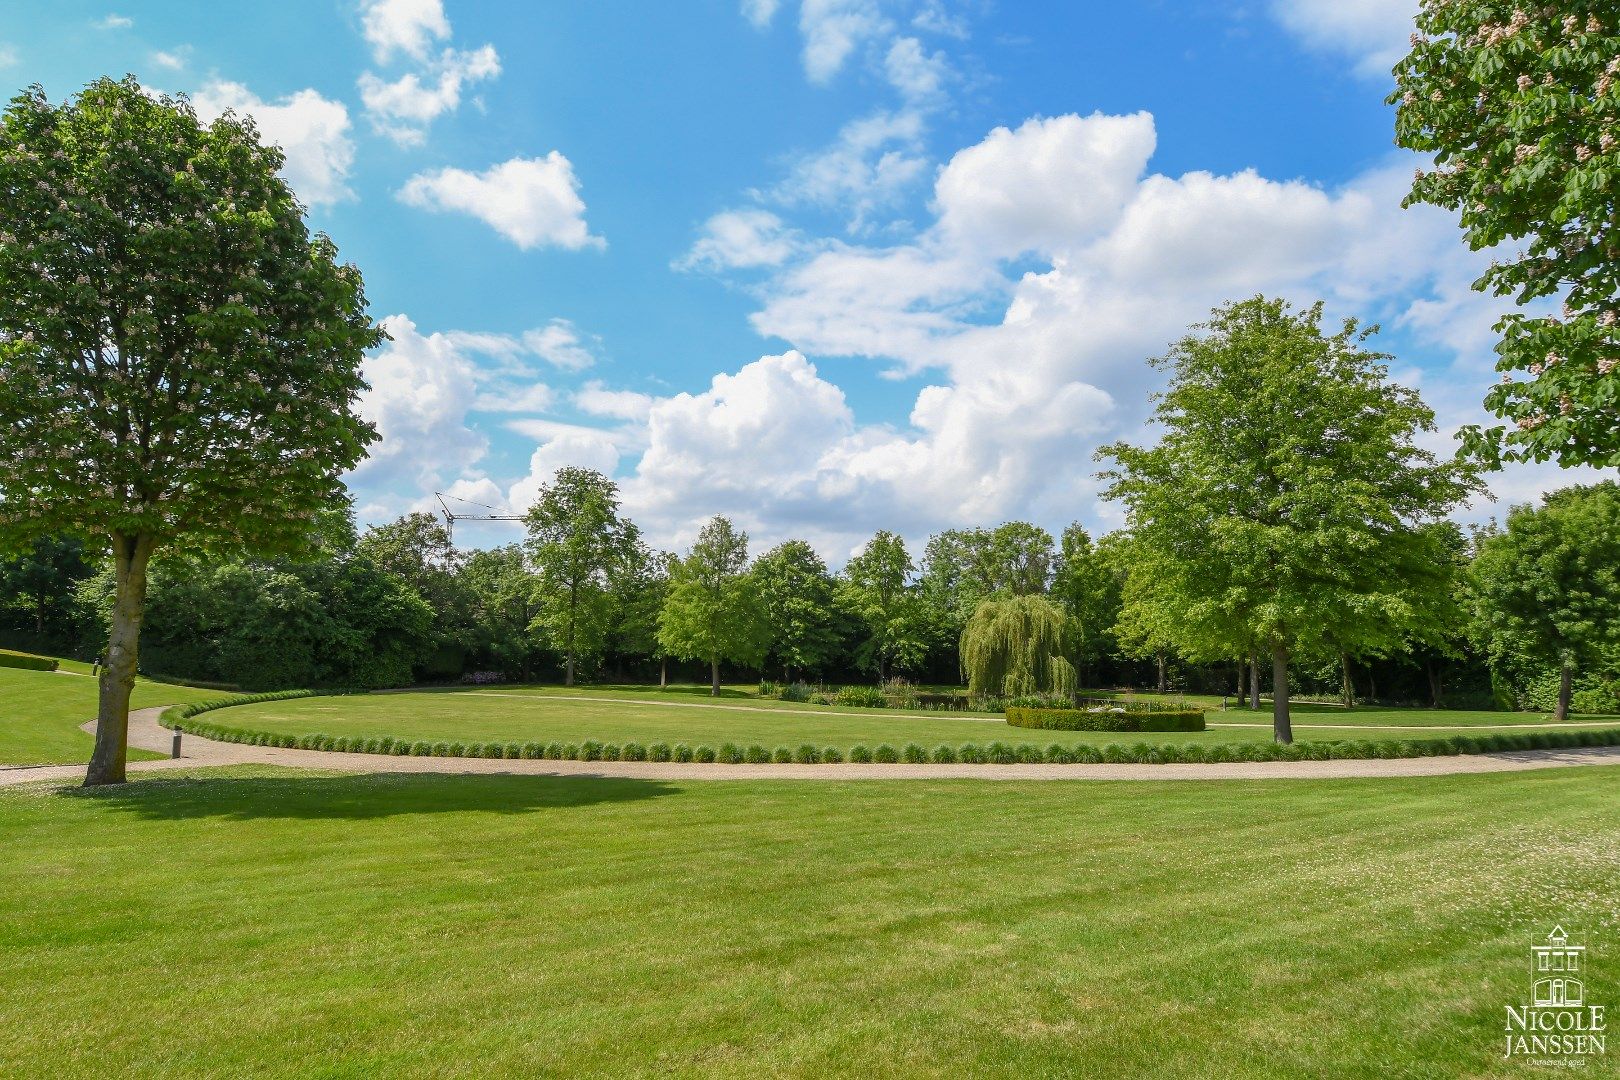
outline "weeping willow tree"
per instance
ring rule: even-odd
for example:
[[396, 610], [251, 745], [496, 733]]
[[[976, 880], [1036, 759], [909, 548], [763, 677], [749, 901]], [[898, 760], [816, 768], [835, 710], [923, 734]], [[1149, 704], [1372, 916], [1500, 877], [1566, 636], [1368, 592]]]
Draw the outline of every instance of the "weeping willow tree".
[[962, 667], [972, 693], [1002, 696], [1016, 696], [1046, 692], [1071, 693], [1074, 687], [1074, 667], [1062, 656], [1066, 618], [1060, 607], [1039, 595], [982, 600], [969, 620], [960, 639]]

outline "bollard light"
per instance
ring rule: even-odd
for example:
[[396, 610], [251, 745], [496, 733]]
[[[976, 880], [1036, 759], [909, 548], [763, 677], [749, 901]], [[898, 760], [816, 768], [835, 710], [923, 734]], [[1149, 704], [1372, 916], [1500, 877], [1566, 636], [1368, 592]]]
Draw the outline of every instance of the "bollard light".
[[172, 730], [172, 743], [171, 754], [172, 758], [177, 759], [181, 757], [181, 745], [182, 731], [177, 727]]

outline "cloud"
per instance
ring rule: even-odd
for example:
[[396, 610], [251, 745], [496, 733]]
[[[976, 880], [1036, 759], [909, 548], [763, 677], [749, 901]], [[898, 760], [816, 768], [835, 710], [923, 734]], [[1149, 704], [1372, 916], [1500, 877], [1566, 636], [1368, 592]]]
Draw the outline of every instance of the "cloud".
[[779, 0], [742, 0], [741, 10], [745, 18], [757, 29], [765, 29], [772, 21], [779, 6]]
[[478, 49], [464, 51], [447, 49], [428, 64], [423, 72], [410, 72], [392, 80], [386, 80], [371, 72], [363, 72], [358, 83], [363, 103], [375, 129], [403, 146], [418, 145], [425, 139], [426, 129], [435, 118], [459, 108], [464, 85], [496, 77], [502, 71], [498, 55], [492, 46], [486, 45]]
[[903, 37], [894, 40], [885, 58], [885, 71], [890, 82], [907, 99], [915, 101], [928, 101], [940, 95], [950, 74], [950, 65], [942, 52], [928, 53], [916, 37]]
[[14, 46], [6, 43], [0, 42], [0, 68], [8, 68], [14, 66], [18, 63], [19, 56]]
[[443, 9], [442, 0], [371, 0], [363, 6], [361, 14], [364, 35], [371, 45], [377, 64], [388, 63], [397, 53], [419, 60], [425, 60], [436, 43], [450, 37], [451, 27]]
[[586, 341], [572, 321], [555, 317], [546, 326], [524, 332], [522, 339], [524, 346], [546, 362], [567, 371], [579, 371], [592, 366], [596, 361], [592, 343]]
[[215, 80], [206, 84], [191, 99], [198, 116], [209, 122], [228, 110], [253, 118], [264, 141], [280, 146], [286, 156], [282, 173], [304, 203], [313, 206], [339, 202], [354, 197], [346, 182], [354, 159], [354, 146], [349, 136], [350, 121], [346, 107], [340, 102], [323, 97], [313, 89], [305, 89], [274, 102], [263, 101], [242, 84]]
[[1305, 303], [1325, 297], [1331, 318], [1352, 314], [1378, 321], [1455, 358], [1423, 387], [1447, 431], [1475, 417], [1491, 358], [1489, 325], [1505, 305], [1467, 290], [1489, 254], [1467, 251], [1450, 216], [1433, 208], [1399, 209], [1411, 161], [1398, 156], [1333, 189], [1267, 178], [1255, 172], [1159, 174], [1148, 170], [1156, 139], [1151, 115], [1036, 117], [1014, 128], [999, 128], [954, 156], [935, 176], [932, 222], [907, 242], [883, 247], [808, 240], [769, 272], [752, 322], [758, 331], [821, 358], [865, 358], [924, 381], [904, 425], [859, 424], [840, 391], [797, 351], [762, 358], [714, 381], [706, 392], [655, 401], [647, 413], [646, 450], [625, 492], [653, 535], [668, 543], [710, 513], [731, 512], [761, 535], [804, 534], [835, 558], [880, 526], [919, 540], [938, 528], [1024, 517], [1056, 529], [1071, 520], [1117, 524], [1117, 510], [1099, 503], [1092, 451], [1110, 438], [1148, 439], [1149, 396], [1162, 378], [1144, 363], [1219, 304], [1261, 291]]
[[172, 50], [157, 50], [152, 52], [149, 58], [154, 65], [172, 71], [178, 71], [184, 69], [187, 64], [187, 58], [191, 50], [189, 46], [182, 46]]
[[94, 21], [92, 25], [97, 29], [104, 30], [115, 30], [131, 28], [134, 24], [134, 19], [114, 13], [110, 13], [100, 19]]
[[434, 211], [466, 212], [478, 218], [524, 250], [548, 246], [577, 250], [588, 247], [605, 248], [606, 241], [589, 233], [585, 218], [585, 204], [578, 194], [580, 185], [568, 159], [555, 150], [543, 158], [514, 158], [477, 174], [453, 167], [411, 177], [397, 195], [407, 205]]
[[880, 12], [874, 0], [802, 0], [800, 11], [800, 28], [803, 39], [803, 63], [807, 77], [814, 83], [827, 83], [836, 75], [850, 55], [862, 44], [889, 31], [892, 25]]
[[1288, 30], [1314, 49], [1342, 54], [1354, 60], [1356, 74], [1369, 78], [1388, 78], [1392, 67], [1406, 52], [1408, 38], [1413, 29], [1417, 6], [1416, 0], [1357, 0], [1353, 4], [1339, 0], [1273, 0], [1271, 8], [1274, 17]]
[[702, 269], [711, 270], [776, 266], [786, 261], [798, 248], [798, 240], [777, 215], [762, 209], [753, 208], [728, 211], [712, 216], [704, 225], [703, 233], [690, 250], [673, 264], [677, 270]]
[[646, 421], [656, 400], [650, 395], [629, 391], [607, 389], [599, 381], [592, 381], [574, 395], [573, 399], [576, 406], [586, 414], [635, 422]]
[[922, 141], [927, 129], [923, 113], [912, 107], [895, 111], [882, 110], [845, 124], [833, 144], [794, 163], [788, 176], [768, 191], [767, 198], [785, 206], [812, 205], [846, 212], [853, 231], [864, 230], [875, 213], [892, 205], [904, 191], [928, 173], [930, 166]]
[[467, 427], [466, 416], [475, 404], [478, 368], [452, 338], [440, 333], [423, 335], [406, 315], [391, 315], [380, 322], [393, 339], [364, 360], [362, 373], [370, 388], [360, 396], [359, 412], [377, 427], [380, 437], [353, 475], [375, 486], [401, 484], [424, 494], [456, 478], [486, 454], [488, 439]]

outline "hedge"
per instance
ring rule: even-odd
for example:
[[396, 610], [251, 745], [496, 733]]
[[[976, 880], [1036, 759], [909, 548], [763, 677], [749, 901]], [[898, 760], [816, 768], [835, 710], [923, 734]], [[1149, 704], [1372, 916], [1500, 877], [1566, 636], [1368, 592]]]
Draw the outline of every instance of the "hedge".
[[472, 756], [519, 759], [757, 763], [958, 763], [985, 764], [1210, 763], [1420, 757], [1611, 746], [1620, 746], [1620, 727], [1453, 736], [1432, 739], [1315, 741], [1283, 745], [1276, 742], [1071, 745], [1009, 745], [1001, 742], [927, 748], [912, 743], [900, 750], [891, 745], [819, 748], [807, 743], [797, 748], [727, 745], [721, 747], [628, 743], [621, 746], [592, 740], [581, 744], [498, 743], [468, 744], [386, 738], [262, 732], [193, 720], [198, 715], [218, 709], [264, 701], [319, 696], [317, 691], [301, 690], [232, 697], [170, 708], [163, 713], [162, 723], [208, 739], [265, 746], [415, 756]]
[[59, 663], [58, 659], [31, 654], [0, 649], [0, 667], [42, 671], [54, 671], [58, 669]]
[[1141, 731], [1156, 732], [1180, 731], [1185, 732], [1207, 730], [1202, 710], [1180, 710], [1128, 711], [1011, 707], [1006, 710], [1006, 719], [1009, 725], [1032, 729], [1131, 732]]

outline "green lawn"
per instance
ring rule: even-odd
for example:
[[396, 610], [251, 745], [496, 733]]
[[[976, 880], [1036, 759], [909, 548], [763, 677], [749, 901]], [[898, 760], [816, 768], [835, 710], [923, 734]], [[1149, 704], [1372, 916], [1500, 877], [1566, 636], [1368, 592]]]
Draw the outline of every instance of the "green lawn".
[[[1014, 728], [997, 717], [946, 712], [908, 715], [878, 710], [846, 710], [736, 696], [714, 702], [681, 689], [587, 687], [568, 690], [545, 688], [438, 691], [282, 700], [238, 707], [208, 717], [225, 726], [284, 734], [318, 734], [473, 742], [584, 741], [709, 744], [735, 743], [795, 747], [806, 742], [845, 749], [857, 744], [924, 745], [1003, 742], [1041, 745], [1120, 742], [1245, 741], [1271, 738], [1269, 714], [1240, 710], [1208, 713], [1211, 729], [1201, 733], [1084, 733]], [[1539, 722], [1537, 715], [1419, 710], [1345, 710], [1309, 705], [1296, 717], [1298, 739], [1433, 737], [1433, 725], [1461, 725], [1483, 733], [1495, 725]], [[1377, 726], [1375, 733], [1333, 725]]]
[[1515, 1076], [1500, 1060], [1504, 1007], [1530, 994], [1530, 950], [1556, 922], [1592, 948], [1586, 999], [1620, 1004], [1620, 767], [1402, 780], [1243, 783], [657, 782], [530, 777], [340, 776], [258, 768], [147, 776], [119, 790], [0, 789], [0, 1031], [0, 1076], [459, 1076], [587, 1074], [625, 1076]]
[[[68, 674], [0, 668], [0, 765], [77, 764], [88, 761], [93, 747], [93, 737], [78, 728], [97, 714], [98, 681], [88, 676], [87, 665], [63, 665]], [[219, 692], [140, 680], [132, 694], [132, 708], [199, 701], [222, 696]], [[129, 760], [149, 759], [160, 756], [131, 748]]]

